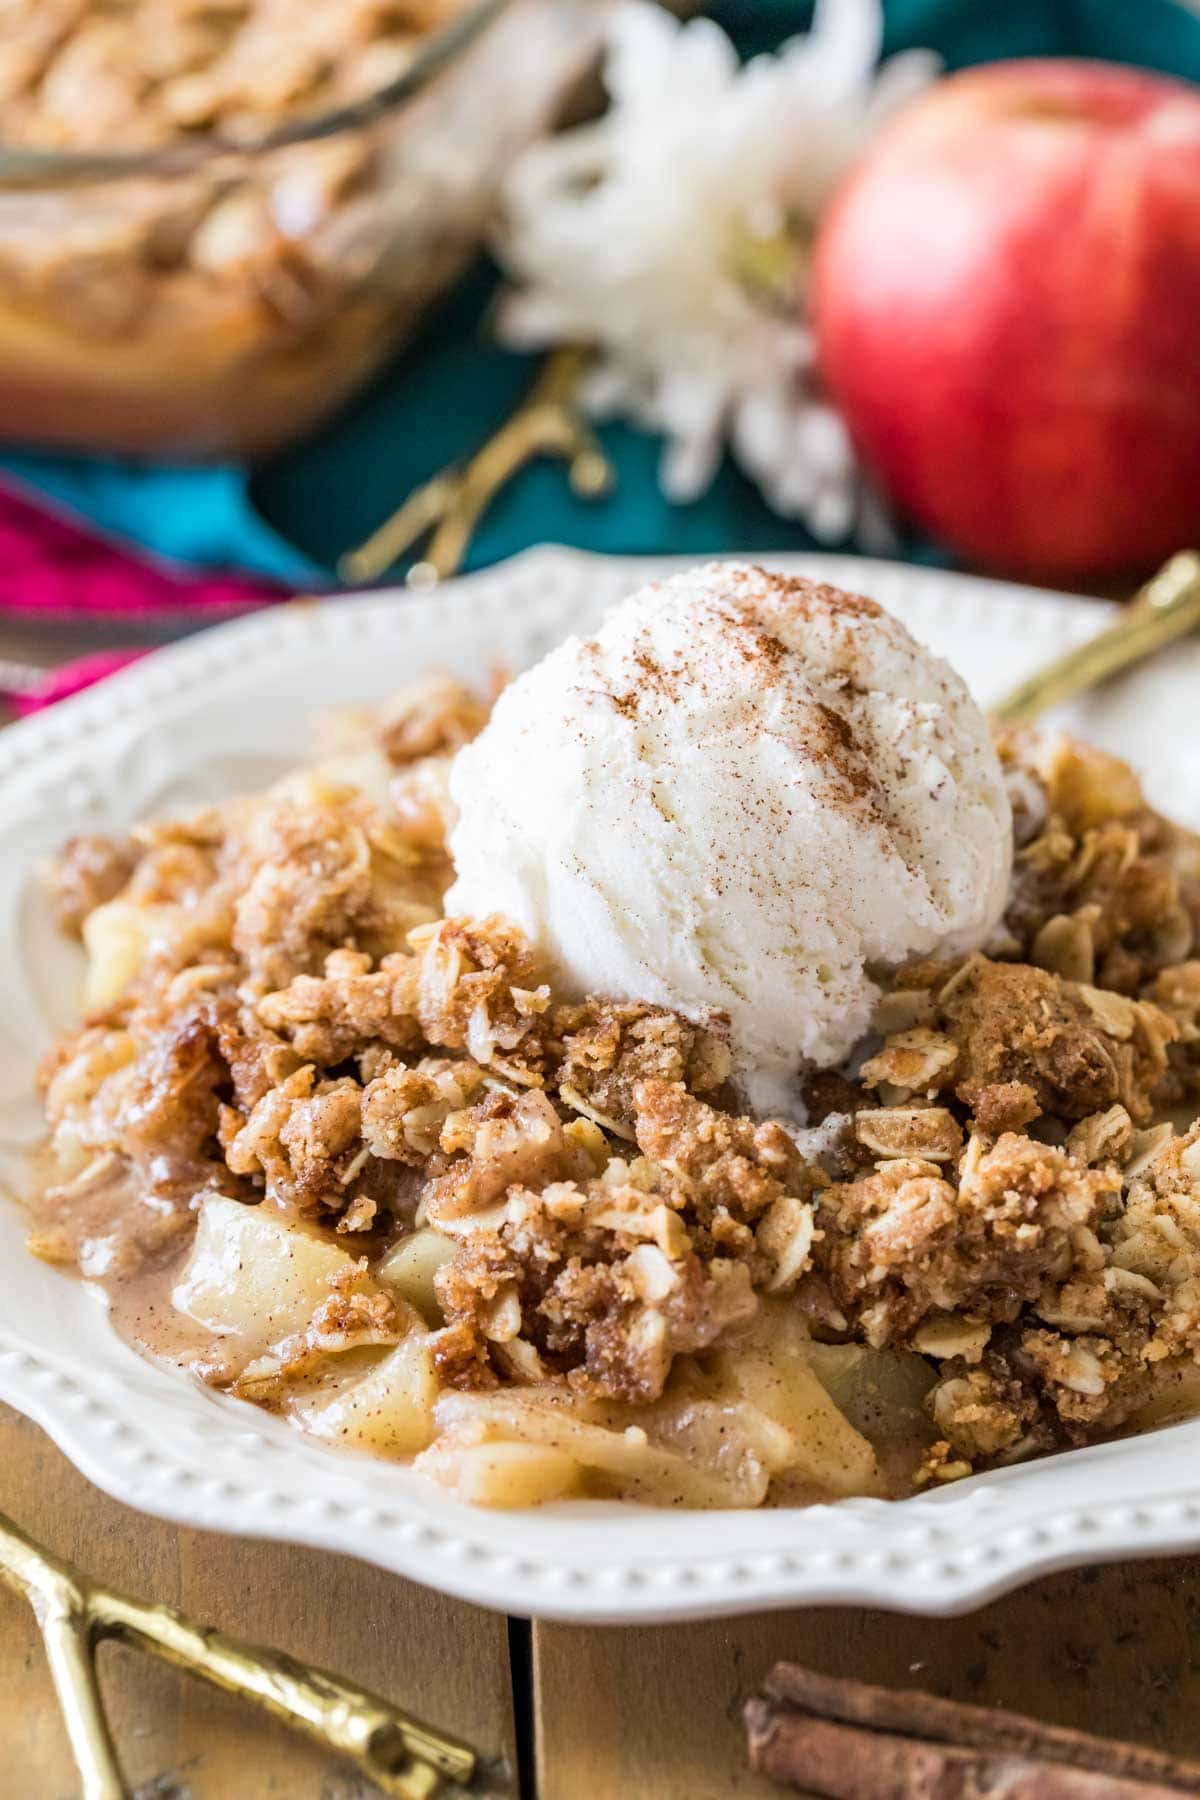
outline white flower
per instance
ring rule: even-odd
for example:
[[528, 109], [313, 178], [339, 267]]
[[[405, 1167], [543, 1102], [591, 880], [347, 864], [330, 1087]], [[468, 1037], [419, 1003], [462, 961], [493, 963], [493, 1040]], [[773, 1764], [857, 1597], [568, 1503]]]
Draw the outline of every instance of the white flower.
[[818, 216], [838, 178], [885, 111], [933, 77], [936, 59], [924, 52], [909, 52], [876, 70], [883, 35], [879, 0], [818, 0], [811, 33], [741, 67], [725, 33], [703, 17], [681, 24], [648, 0], [618, 0], [607, 28], [608, 111], [598, 121], [536, 144], [519, 158], [506, 183], [499, 249], [515, 286], [500, 309], [504, 341], [527, 349], [583, 341], [599, 352], [583, 398], [594, 416], [624, 416], [665, 434], [661, 484], [671, 498], [692, 499], [708, 487], [725, 443], [777, 511], [803, 519], [824, 541], [844, 536], [854, 523], [860, 487], [843, 422], [817, 389], [804, 307], [807, 252]]

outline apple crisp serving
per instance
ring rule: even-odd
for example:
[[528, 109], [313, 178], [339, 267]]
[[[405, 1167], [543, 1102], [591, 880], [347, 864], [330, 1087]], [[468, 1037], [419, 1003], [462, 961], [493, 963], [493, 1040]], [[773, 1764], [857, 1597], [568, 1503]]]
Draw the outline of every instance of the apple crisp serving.
[[42, 1069], [49, 1137], [30, 1247], [105, 1286], [117, 1321], [137, 1343], [326, 1440], [406, 1459], [465, 1498], [504, 1505], [585, 1493], [701, 1507], [891, 1494], [1185, 1414], [1200, 1397], [1200, 1132], [1170, 1123], [1200, 1089], [1200, 840], [1149, 809], [1129, 768], [1081, 744], [1014, 735], [1000, 742], [1017, 821], [1014, 876], [1003, 924], [982, 954], [907, 965], [877, 1003], [871, 1039], [845, 1071], [807, 1076], [805, 1129], [744, 1113], [722, 1036], [654, 1005], [559, 996], [518, 931], [500, 917], [445, 917], [449, 764], [486, 721], [487, 706], [448, 678], [429, 678], [377, 713], [342, 718], [310, 766], [258, 796], [67, 847], [56, 875], [60, 921], [88, 951], [84, 1025], [58, 1042]]

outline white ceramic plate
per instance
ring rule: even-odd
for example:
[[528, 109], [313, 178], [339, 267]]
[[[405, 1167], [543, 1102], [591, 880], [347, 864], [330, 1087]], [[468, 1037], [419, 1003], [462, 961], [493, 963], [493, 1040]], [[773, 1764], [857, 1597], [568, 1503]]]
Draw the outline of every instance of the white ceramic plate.
[[[967, 1609], [1037, 1573], [1083, 1561], [1195, 1548], [1200, 1542], [1200, 1420], [1147, 1437], [1034, 1462], [897, 1504], [862, 1499], [819, 1509], [687, 1514], [579, 1501], [516, 1514], [469, 1509], [402, 1468], [320, 1449], [272, 1418], [141, 1359], [118, 1340], [94, 1294], [25, 1254], [19, 1207], [0, 1199], [0, 1395], [43, 1425], [86, 1475], [125, 1503], [181, 1522], [342, 1550], [493, 1609], [577, 1620], [660, 1620], [820, 1602], [860, 1602], [930, 1613]], [[303, 753], [307, 719], [327, 706], [375, 699], [430, 665], [480, 677], [497, 662], [522, 666], [664, 564], [543, 549], [420, 597], [402, 593], [288, 606], [218, 628], [157, 655], [88, 693], [0, 736], [0, 1179], [17, 1185], [23, 1152], [39, 1133], [31, 1086], [35, 1061], [54, 1030], [71, 1020], [78, 964], [50, 926], [34, 869], [71, 831], [117, 828], [137, 817], [259, 784]], [[842, 558], [798, 556], [764, 560], [869, 592], [958, 665], [986, 703], [1013, 681], [1103, 625], [1105, 607], [955, 575]], [[1081, 727], [1141, 765], [1159, 802], [1200, 823], [1200, 735], [1194, 725], [1200, 646], [1186, 646], [1082, 708]]]

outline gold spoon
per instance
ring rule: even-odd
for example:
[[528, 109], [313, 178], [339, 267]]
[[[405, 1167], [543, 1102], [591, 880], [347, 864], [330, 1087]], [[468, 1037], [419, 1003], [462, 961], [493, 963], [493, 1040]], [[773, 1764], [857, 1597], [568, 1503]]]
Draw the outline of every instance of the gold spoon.
[[1121, 673], [1200, 626], [1200, 552], [1187, 549], [1174, 555], [1122, 610], [1109, 627], [1025, 680], [991, 709], [993, 718], [1007, 724], [1024, 723]]

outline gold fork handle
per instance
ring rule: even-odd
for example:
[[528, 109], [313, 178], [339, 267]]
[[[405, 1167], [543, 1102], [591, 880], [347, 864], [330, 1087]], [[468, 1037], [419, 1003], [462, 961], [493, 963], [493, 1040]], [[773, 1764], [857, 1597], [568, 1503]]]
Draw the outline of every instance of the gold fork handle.
[[82, 1800], [125, 1800], [126, 1791], [99, 1690], [94, 1658], [94, 1646], [84, 1610], [52, 1602], [44, 1607], [34, 1605], [46, 1650], [47, 1660], [74, 1760], [80, 1773]]
[[476, 1776], [479, 1760], [470, 1748], [412, 1719], [380, 1697], [322, 1669], [301, 1663], [275, 1650], [240, 1643], [212, 1629], [194, 1625], [171, 1607], [146, 1605], [96, 1585], [41, 1547], [0, 1513], [0, 1578], [30, 1601], [41, 1629], [72, 1747], [81, 1775], [84, 1800], [123, 1800], [125, 1791], [96, 1682], [93, 1651], [100, 1640], [113, 1637], [148, 1652], [260, 1707], [344, 1757], [395, 1800], [431, 1800], [446, 1780], [464, 1786]]
[[[301, 1663], [283, 1653], [237, 1641], [211, 1628], [196, 1626], [171, 1607], [145, 1605], [99, 1588], [92, 1592], [99, 1634], [137, 1645], [209, 1683], [257, 1705], [358, 1763], [379, 1783], [390, 1779], [397, 1794], [418, 1796], [435, 1791], [440, 1776], [463, 1784], [471, 1779], [477, 1759], [470, 1749], [423, 1726], [375, 1695], [330, 1672]], [[410, 1766], [415, 1763], [428, 1770], [429, 1780]]]
[[346, 582], [362, 582], [374, 579], [429, 532], [433, 533], [425, 558], [410, 572], [409, 579], [442, 579], [458, 571], [479, 519], [495, 497], [524, 466], [542, 454], [566, 459], [571, 487], [583, 497], [597, 498], [612, 485], [613, 469], [578, 407], [578, 389], [591, 358], [588, 349], [565, 345], [548, 355], [526, 397], [494, 434], [464, 463], [452, 466], [417, 488], [366, 540], [340, 557], [337, 571]]
[[1020, 684], [992, 710], [993, 717], [1005, 723], [1024, 723], [1127, 669], [1168, 644], [1200, 627], [1200, 553], [1188, 549], [1171, 558], [1122, 610], [1112, 625]]
[[553, 396], [555, 389], [549, 385], [516, 412], [467, 464], [454, 499], [432, 536], [424, 561], [431, 575], [444, 580], [458, 571], [482, 514], [519, 470], [540, 455], [558, 455], [573, 463], [581, 454], [600, 454], [563, 402]]
[[338, 562], [338, 573], [346, 582], [357, 583], [372, 580], [403, 555], [440, 520], [454, 501], [462, 478], [456, 470], [447, 468], [414, 490], [400, 507], [360, 545], [341, 556]]

